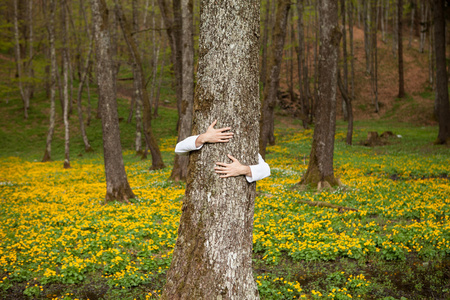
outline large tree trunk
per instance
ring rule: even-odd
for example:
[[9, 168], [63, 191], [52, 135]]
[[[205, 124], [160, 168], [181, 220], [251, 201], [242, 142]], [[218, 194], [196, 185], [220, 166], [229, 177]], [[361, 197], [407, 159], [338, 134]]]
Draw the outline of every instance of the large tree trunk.
[[445, 23], [445, 13], [444, 0], [433, 0], [434, 8], [434, 34], [436, 69], [436, 103], [438, 113], [439, 129], [438, 137], [436, 141], [437, 144], [450, 143], [450, 114], [448, 90], [448, 76], [446, 66]]
[[273, 41], [270, 53], [270, 59], [268, 71], [268, 75], [266, 79], [266, 83], [264, 89], [264, 95], [262, 104], [260, 124], [260, 153], [262, 157], [265, 157], [266, 146], [270, 139], [271, 133], [273, 133], [274, 115], [274, 109], [276, 105], [279, 82], [283, 53], [283, 49], [285, 40], [288, 15], [290, 7], [290, 0], [280, 0], [278, 3], [276, 19], [274, 28]]
[[312, 146], [308, 168], [300, 183], [306, 185], [317, 186], [319, 182], [327, 182], [332, 186], [338, 184], [333, 172], [333, 162], [334, 142], [336, 118], [336, 92], [338, 71], [337, 66], [338, 50], [341, 33], [338, 26], [338, 12], [337, 1], [319, 0], [320, 36], [319, 61], [319, 80], [318, 101], [316, 105], [316, 124], [314, 130]]
[[51, 64], [50, 73], [50, 106], [49, 127], [47, 135], [46, 143], [46, 147], [44, 155], [42, 162], [51, 161], [51, 145], [53, 137], [54, 132], [55, 120], [55, 96], [56, 74], [57, 70], [56, 63], [55, 37], [55, 30], [54, 26], [56, 5], [55, 4], [55, 0], [50, 0], [49, 7], [50, 12], [48, 21], [47, 26], [47, 30], [49, 35], [50, 59]]
[[146, 87], [142, 64], [139, 52], [133, 38], [132, 38], [130, 25], [126, 20], [121, 5], [120, 0], [115, 0], [116, 7], [119, 21], [123, 31], [125, 40], [128, 46], [133, 63], [134, 77], [138, 91], [138, 106], [141, 98], [144, 110], [143, 114], [144, 122], [144, 136], [148, 147], [152, 156], [152, 165], [149, 170], [161, 169], [165, 167], [162, 157], [151, 127], [151, 105]]
[[215, 162], [227, 160], [227, 154], [231, 154], [244, 164], [250, 165], [257, 162], [259, 102], [258, 91], [259, 75], [258, 71], [259, 35], [259, 0], [231, 0], [218, 2], [210, 0], [202, 0], [201, 5], [198, 80], [195, 95], [193, 133], [197, 134], [205, 131], [212, 122], [217, 118], [219, 127], [230, 126], [235, 134], [232, 140], [225, 144], [207, 144], [199, 151], [191, 153], [187, 183], [186, 194], [183, 205], [177, 241], [173, 255], [172, 263], [167, 275], [167, 281], [161, 299], [206, 299], [234, 299], [238, 300], [259, 299], [257, 287], [252, 274], [252, 239], [255, 187], [254, 183], [249, 184], [243, 176], [220, 179], [213, 169]]
[[[191, 135], [192, 120], [193, 112], [194, 86], [194, 53], [193, 30], [193, 0], [181, 0], [182, 22], [182, 96], [181, 109], [179, 118], [178, 141], [179, 142]], [[171, 179], [175, 181], [186, 180], [189, 160], [188, 156], [182, 156], [176, 155], [172, 172]]]
[[103, 137], [104, 159], [107, 190], [105, 197], [107, 201], [115, 199], [119, 201], [128, 202], [128, 199], [136, 197], [129, 186], [123, 162], [122, 151], [120, 140], [119, 122], [118, 117], [116, 97], [116, 84], [115, 80], [116, 70], [112, 59], [111, 44], [108, 22], [108, 11], [105, 0], [90, 0], [94, 27], [97, 69], [97, 77], [99, 86], [98, 90], [99, 92]]
[[405, 96], [404, 79], [403, 55], [403, 42], [402, 27], [403, 5], [403, 0], [398, 0], [398, 9], [397, 7], [398, 15], [397, 19], [398, 25], [397, 24], [398, 32], [398, 62], [399, 84], [399, 89], [398, 98], [402, 98]]

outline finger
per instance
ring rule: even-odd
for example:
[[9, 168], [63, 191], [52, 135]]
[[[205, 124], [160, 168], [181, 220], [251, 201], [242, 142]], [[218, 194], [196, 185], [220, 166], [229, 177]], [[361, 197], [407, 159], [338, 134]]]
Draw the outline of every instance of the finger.
[[227, 167], [228, 164], [219, 162], [217, 162], [216, 165], [222, 167]]
[[216, 125], [217, 121], [218, 120], [214, 120], [210, 126], [208, 127], [211, 128], [212, 128]]
[[231, 127], [224, 127], [226, 128], [215, 129], [220, 132], [221, 132], [229, 130], [231, 130]]
[[219, 139], [218, 142], [223, 142], [221, 143], [229, 142], [229, 139]]
[[234, 162], [238, 161], [238, 160], [229, 154], [227, 156]]

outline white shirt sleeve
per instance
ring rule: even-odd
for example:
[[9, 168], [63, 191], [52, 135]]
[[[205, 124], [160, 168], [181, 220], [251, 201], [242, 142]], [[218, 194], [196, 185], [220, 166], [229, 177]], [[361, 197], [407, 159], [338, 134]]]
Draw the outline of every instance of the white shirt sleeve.
[[249, 183], [260, 180], [269, 176], [270, 176], [270, 167], [264, 160], [261, 156], [262, 155], [258, 154], [258, 163], [259, 164], [250, 166], [252, 176], [246, 176], [246, 179]]
[[198, 147], [195, 146], [196, 139], [197, 139], [199, 135], [194, 135], [196, 136], [191, 136], [178, 143], [177, 144], [175, 148], [175, 153], [179, 155], [187, 155], [190, 151], [197, 150], [201, 149], [203, 146], [203, 144]]

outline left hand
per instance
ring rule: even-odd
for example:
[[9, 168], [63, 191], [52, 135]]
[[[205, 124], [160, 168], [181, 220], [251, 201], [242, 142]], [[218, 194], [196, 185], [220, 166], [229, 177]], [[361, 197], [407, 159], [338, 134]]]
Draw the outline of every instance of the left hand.
[[232, 160], [232, 163], [226, 163], [218, 162], [216, 163], [215, 172], [218, 173], [220, 178], [224, 178], [238, 176], [242, 175], [251, 176], [251, 170], [249, 166], [243, 165], [235, 158], [232, 156], [228, 154], [228, 158]]

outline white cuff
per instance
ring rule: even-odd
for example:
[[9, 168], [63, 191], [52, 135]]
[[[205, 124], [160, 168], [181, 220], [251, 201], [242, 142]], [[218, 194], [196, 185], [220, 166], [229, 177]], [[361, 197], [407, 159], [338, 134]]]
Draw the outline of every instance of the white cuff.
[[191, 136], [178, 143], [175, 148], [175, 153], [179, 155], [185, 155], [192, 151], [201, 149], [203, 146], [203, 144], [202, 144], [198, 147], [195, 146], [196, 141], [199, 135], [194, 135], [196, 136]]

